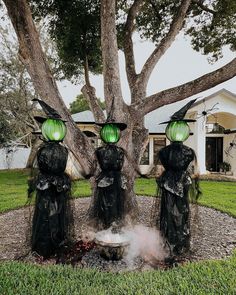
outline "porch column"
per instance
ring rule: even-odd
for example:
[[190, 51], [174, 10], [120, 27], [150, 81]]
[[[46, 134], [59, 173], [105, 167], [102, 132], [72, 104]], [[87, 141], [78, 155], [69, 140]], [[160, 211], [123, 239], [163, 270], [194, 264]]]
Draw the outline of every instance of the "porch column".
[[154, 150], [153, 137], [150, 137], [149, 140], [149, 164], [151, 167], [154, 163]]
[[200, 175], [201, 174], [205, 174], [206, 172], [206, 165], [205, 161], [206, 149], [206, 130], [205, 126], [206, 122], [206, 118], [204, 116], [200, 118], [194, 123], [195, 128], [194, 129], [195, 151], [197, 158], [198, 167]]

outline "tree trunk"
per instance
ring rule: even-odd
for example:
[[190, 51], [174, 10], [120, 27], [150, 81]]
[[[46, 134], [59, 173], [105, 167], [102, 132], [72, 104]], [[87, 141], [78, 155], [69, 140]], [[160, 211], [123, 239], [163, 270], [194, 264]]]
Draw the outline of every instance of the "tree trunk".
[[[102, 49], [103, 65], [104, 87], [104, 92], [108, 114], [117, 122], [122, 122], [127, 124], [127, 130], [122, 131], [120, 140], [117, 144], [126, 151], [126, 160], [123, 169], [125, 175], [128, 180], [127, 182], [128, 198], [125, 205], [127, 211], [133, 217], [137, 207], [137, 203], [134, 192], [134, 183], [136, 175], [140, 152], [138, 155], [134, 151], [134, 145], [137, 140], [133, 141], [133, 134], [134, 126], [129, 108], [124, 101], [122, 95], [119, 70], [118, 53], [118, 48], [116, 34], [116, 0], [101, 0], [101, 39]], [[133, 160], [135, 154], [138, 156]], [[142, 121], [142, 117], [138, 119]]]
[[38, 149], [42, 142], [40, 141], [42, 140], [36, 139], [33, 143], [31, 147], [31, 149], [29, 157], [27, 161], [26, 168], [31, 168], [29, 169], [33, 168], [34, 163]]
[[112, 118], [116, 120], [122, 120], [123, 122], [127, 121], [127, 107], [123, 100], [121, 88], [119, 68], [118, 55], [118, 48], [116, 34], [116, 22], [115, 24], [116, 16], [116, 0], [101, 0], [101, 40], [102, 50], [103, 66], [104, 88], [104, 93], [106, 104], [106, 108], [109, 114], [112, 112]]

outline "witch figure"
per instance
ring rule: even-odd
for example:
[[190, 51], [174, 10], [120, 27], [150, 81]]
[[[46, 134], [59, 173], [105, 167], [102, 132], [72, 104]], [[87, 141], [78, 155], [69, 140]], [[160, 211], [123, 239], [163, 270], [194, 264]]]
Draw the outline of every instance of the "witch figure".
[[127, 190], [124, 177], [121, 172], [124, 162], [125, 151], [116, 145], [120, 138], [121, 131], [125, 130], [127, 126], [125, 123], [121, 123], [115, 122], [109, 114], [105, 123], [97, 123], [95, 124], [101, 127], [100, 136], [104, 143], [104, 145], [96, 149], [95, 153], [100, 170], [99, 174], [96, 177], [96, 182], [94, 196], [94, 202], [92, 208], [92, 219], [95, 220], [96, 225], [95, 226], [100, 229], [106, 229], [112, 226], [117, 229], [121, 226], [125, 216], [125, 201]]
[[[159, 224], [161, 233], [170, 251], [170, 256], [178, 256], [188, 251], [190, 246], [190, 219], [189, 196], [190, 187], [193, 183], [189, 170], [188, 172], [189, 165], [195, 158], [195, 152], [189, 147], [188, 147], [182, 143], [189, 137], [190, 131], [188, 122], [193, 122], [196, 120], [188, 119], [184, 119], [184, 116], [195, 100], [192, 100], [182, 108], [171, 116], [170, 121], [161, 123], [162, 124], [168, 123], [166, 130], [166, 136], [171, 142], [171, 144], [161, 149], [159, 153], [159, 158], [165, 170], [157, 180], [159, 195], [161, 197], [160, 204], [160, 219]], [[194, 185], [196, 185], [195, 180]]]
[[[64, 172], [67, 164], [68, 152], [66, 147], [61, 144], [66, 134], [66, 129], [65, 122], [57, 112], [43, 101], [37, 99], [47, 116], [47, 118], [39, 117], [34, 117], [38, 122], [42, 123], [41, 131], [44, 138], [44, 142], [40, 147], [36, 156], [37, 158], [38, 174], [33, 181], [36, 192], [36, 198], [32, 226], [31, 245], [31, 249], [45, 258], [55, 255], [59, 256], [69, 245], [72, 240], [73, 218], [70, 206], [71, 190], [71, 181], [68, 175]], [[29, 195], [32, 195], [33, 190], [31, 185], [29, 188]]]

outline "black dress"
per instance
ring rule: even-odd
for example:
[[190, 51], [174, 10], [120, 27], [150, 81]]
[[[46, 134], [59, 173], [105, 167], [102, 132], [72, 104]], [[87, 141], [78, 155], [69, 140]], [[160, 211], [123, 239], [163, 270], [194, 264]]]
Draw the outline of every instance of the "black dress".
[[54, 142], [44, 143], [37, 153], [37, 160], [39, 169], [39, 173], [36, 180], [36, 198], [35, 209], [33, 219], [31, 243], [32, 250], [37, 252], [40, 255], [46, 258], [54, 254], [58, 254], [69, 240], [69, 233], [73, 220], [69, 202], [70, 197], [71, 183], [69, 176], [63, 172], [66, 167], [68, 152], [66, 148], [58, 143]]
[[195, 159], [195, 154], [192, 149], [182, 144], [182, 143], [175, 142], [160, 150], [159, 155], [160, 160], [165, 169], [165, 170], [161, 176], [157, 181], [159, 188], [161, 199], [160, 222], [160, 230], [171, 250], [171, 254], [176, 255], [181, 254], [189, 249], [190, 241], [190, 214], [188, 194], [190, 186], [192, 182], [189, 172], [187, 171], [189, 164]]
[[103, 147], [101, 147], [96, 150], [96, 154], [101, 171], [96, 180], [95, 198], [94, 211], [94, 216], [98, 223], [102, 225], [103, 228], [109, 228], [112, 224], [114, 222], [121, 224], [124, 217], [124, 206], [126, 189], [125, 182], [125, 178], [122, 176], [121, 171], [124, 161], [124, 153], [123, 149], [113, 144], [108, 144]]

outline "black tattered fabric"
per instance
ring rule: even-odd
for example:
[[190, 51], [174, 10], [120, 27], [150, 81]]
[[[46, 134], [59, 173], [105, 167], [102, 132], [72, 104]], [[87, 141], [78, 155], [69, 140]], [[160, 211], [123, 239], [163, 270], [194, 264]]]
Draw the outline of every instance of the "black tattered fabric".
[[161, 177], [156, 180], [159, 188], [159, 194], [161, 198], [160, 221], [160, 230], [170, 249], [171, 255], [179, 255], [188, 250], [190, 245], [190, 221], [189, 194], [189, 189], [192, 182], [188, 169], [189, 165], [195, 158], [195, 154], [192, 149], [178, 142], [174, 142], [160, 150], [159, 155], [160, 160], [165, 169]]
[[73, 219], [69, 201], [71, 196], [71, 181], [68, 175], [64, 172], [67, 164], [68, 152], [66, 148], [57, 142], [47, 142], [42, 145], [37, 154], [37, 160], [39, 171], [35, 181], [36, 195], [35, 209], [33, 219], [31, 243], [32, 250], [37, 252], [40, 255], [46, 258], [52, 255], [59, 254], [65, 246], [69, 243], [70, 239], [71, 228], [73, 227]]
[[103, 147], [97, 148], [96, 153], [97, 159], [101, 170], [100, 174], [96, 177], [96, 185], [94, 202], [94, 216], [98, 223], [104, 228], [108, 228], [114, 223], [121, 224], [123, 220], [125, 213], [124, 206], [126, 190], [125, 178], [122, 176], [121, 171], [124, 161], [124, 150], [121, 148], [113, 144], [108, 144]]

